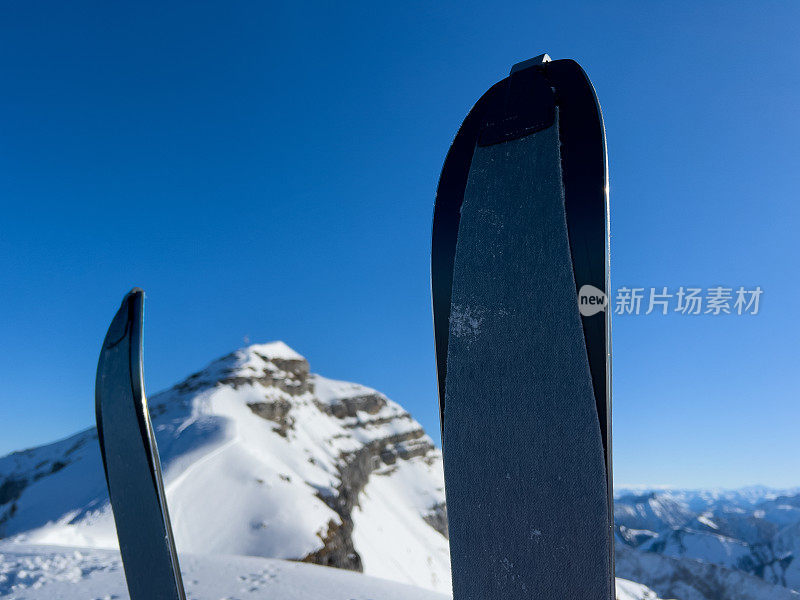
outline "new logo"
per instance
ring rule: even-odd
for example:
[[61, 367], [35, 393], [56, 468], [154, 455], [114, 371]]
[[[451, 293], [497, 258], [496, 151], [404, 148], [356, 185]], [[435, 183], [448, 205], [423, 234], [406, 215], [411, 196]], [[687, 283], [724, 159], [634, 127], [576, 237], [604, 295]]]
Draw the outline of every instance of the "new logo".
[[601, 290], [591, 285], [587, 284], [581, 287], [578, 293], [579, 312], [582, 316], [587, 317], [594, 315], [605, 310], [607, 303], [607, 298], [605, 293]]

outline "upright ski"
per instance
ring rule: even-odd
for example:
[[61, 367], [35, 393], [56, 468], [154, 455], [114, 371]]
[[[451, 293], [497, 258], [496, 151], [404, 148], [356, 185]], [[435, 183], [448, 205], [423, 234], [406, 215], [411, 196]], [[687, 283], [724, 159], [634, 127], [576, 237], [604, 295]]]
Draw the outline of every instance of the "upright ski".
[[515, 66], [509, 75], [484, 94], [465, 119], [447, 155], [437, 190], [432, 239], [432, 293], [454, 594], [454, 600], [527, 599], [614, 600], [610, 409], [610, 334], [604, 294], [608, 289], [608, 216], [605, 138], [600, 110], [591, 84], [577, 62], [541, 56]]
[[186, 600], [171, 528], [163, 486], [159, 456], [144, 394], [142, 356], [142, 337], [144, 292], [135, 287], [124, 299], [108, 330], [99, 359], [95, 390], [97, 429], [109, 494], [114, 515], [127, 584], [131, 600]]

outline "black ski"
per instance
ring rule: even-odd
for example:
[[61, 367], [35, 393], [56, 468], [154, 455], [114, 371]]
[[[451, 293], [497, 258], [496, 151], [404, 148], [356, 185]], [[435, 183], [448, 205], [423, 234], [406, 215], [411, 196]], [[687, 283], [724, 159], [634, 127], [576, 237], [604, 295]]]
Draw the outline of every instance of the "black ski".
[[432, 241], [432, 294], [453, 579], [454, 600], [498, 598], [613, 600], [614, 588], [610, 412], [610, 336], [607, 310], [578, 312], [581, 298], [586, 309], [602, 305], [608, 286], [608, 216], [605, 138], [601, 115], [592, 85], [578, 64], [570, 60], [551, 61], [546, 54], [515, 66], [510, 74], [484, 94], [465, 119], [447, 155], [437, 190]]
[[142, 337], [144, 292], [135, 287], [124, 299], [108, 330], [99, 358], [95, 390], [97, 430], [127, 583], [131, 600], [186, 600], [164, 493], [159, 456], [144, 394], [142, 356]]

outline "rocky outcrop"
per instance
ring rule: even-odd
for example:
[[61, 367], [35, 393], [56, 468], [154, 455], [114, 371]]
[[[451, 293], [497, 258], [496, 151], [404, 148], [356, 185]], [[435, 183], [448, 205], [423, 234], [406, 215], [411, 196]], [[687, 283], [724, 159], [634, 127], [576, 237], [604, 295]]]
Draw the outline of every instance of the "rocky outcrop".
[[[407, 460], [413, 456], [421, 456], [433, 449], [433, 445], [422, 439], [425, 434], [421, 429], [373, 442], [355, 452], [342, 455], [339, 473], [340, 484], [333, 495], [318, 495], [342, 518], [342, 525], [337, 535], [324, 538], [325, 548], [312, 556], [320, 554], [325, 561], [334, 561], [316, 563], [361, 571], [361, 561], [353, 546], [351, 536], [353, 529], [352, 511], [358, 504], [359, 497], [370, 477], [385, 465], [391, 465], [398, 460]], [[436, 511], [436, 507], [432, 507], [432, 512], [421, 516], [436, 530], [446, 536], [436, 518], [429, 516]], [[406, 441], [417, 441], [415, 452], [409, 452], [401, 449]]]
[[335, 402], [327, 404], [316, 402], [319, 409], [339, 419], [352, 418], [357, 418], [359, 413], [365, 413], [371, 415], [376, 415], [382, 408], [386, 406], [386, 398], [380, 394], [376, 393], [370, 393], [341, 398]]
[[423, 515], [423, 517], [428, 524], [442, 534], [445, 538], [449, 539], [448, 525], [446, 503], [438, 503], [433, 506], [429, 512]]
[[298, 355], [290, 357], [271, 357], [254, 349], [251, 353], [249, 364], [241, 365], [239, 351], [224, 356], [205, 369], [191, 375], [174, 388], [181, 392], [196, 392], [205, 388], [226, 385], [237, 388], [243, 385], [258, 383], [265, 387], [275, 387], [292, 396], [298, 396], [310, 391], [309, 366], [307, 360]]
[[323, 544], [321, 549], [302, 558], [300, 562], [303, 562], [362, 572], [363, 566], [361, 558], [354, 548], [352, 540], [353, 525], [351, 521], [338, 524], [329, 521], [327, 532], [319, 536]]
[[287, 436], [288, 430], [292, 428], [294, 421], [289, 414], [292, 406], [290, 402], [282, 399], [269, 402], [252, 402], [247, 405], [253, 413], [264, 419], [274, 422], [279, 426], [272, 430], [285, 437]]

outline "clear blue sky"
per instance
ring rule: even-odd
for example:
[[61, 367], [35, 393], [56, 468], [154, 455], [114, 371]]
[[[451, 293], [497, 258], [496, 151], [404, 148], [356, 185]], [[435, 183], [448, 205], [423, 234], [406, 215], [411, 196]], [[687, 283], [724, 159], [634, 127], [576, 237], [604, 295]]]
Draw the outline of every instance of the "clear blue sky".
[[109, 2], [5, 2], [0, 20], [0, 195], [3, 205], [0, 223], [0, 345], [0, 453], [53, 440], [92, 424], [95, 360], [108, 323], [126, 289], [138, 284], [148, 293], [145, 347], [146, 388], [154, 393], [245, 342], [281, 339], [308, 357], [317, 373], [372, 385], [408, 407], [435, 437], [438, 425], [429, 288], [429, 236], [435, 187], [446, 150], [469, 106], [515, 62], [543, 52], [579, 60], [595, 84], [605, 113], [611, 169], [613, 285], [762, 285], [762, 313], [754, 317], [618, 317], [614, 319], [615, 466], [618, 483], [682, 485], [800, 484], [797, 299], [800, 90], [799, 3], [655, 3], [365, 3], [360, 6], [257, 2]]

